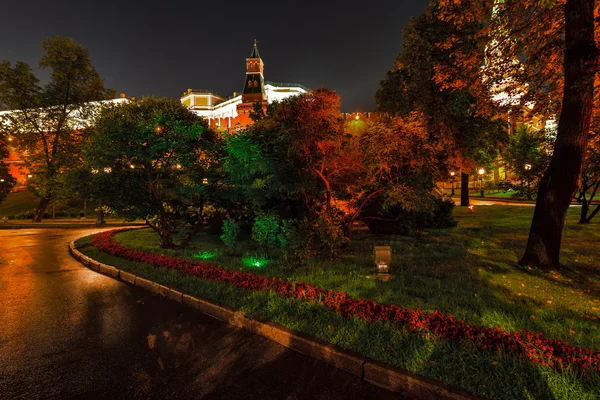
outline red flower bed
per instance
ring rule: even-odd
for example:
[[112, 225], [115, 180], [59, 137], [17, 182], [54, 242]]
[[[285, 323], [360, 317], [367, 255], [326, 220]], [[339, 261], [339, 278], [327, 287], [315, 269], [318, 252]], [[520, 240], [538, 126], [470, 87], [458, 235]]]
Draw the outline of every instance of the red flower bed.
[[327, 290], [302, 282], [288, 282], [244, 272], [234, 271], [199, 262], [193, 262], [162, 255], [127, 248], [115, 242], [112, 236], [119, 231], [108, 231], [95, 235], [92, 239], [93, 246], [109, 254], [130, 260], [150, 264], [157, 267], [172, 269], [204, 279], [228, 283], [232, 285], [254, 291], [267, 290], [284, 297], [320, 303], [346, 318], [359, 317], [367, 321], [392, 321], [410, 330], [428, 333], [454, 341], [470, 341], [482, 348], [519, 355], [537, 364], [559, 368], [574, 366], [583, 371], [590, 369], [600, 372], [600, 352], [589, 349], [571, 345], [559, 339], [546, 338], [540, 333], [536, 334], [530, 331], [508, 332], [498, 327], [490, 328], [471, 325], [450, 315], [437, 311], [430, 313], [417, 309], [408, 309], [395, 305], [384, 305], [371, 300], [357, 299], [350, 298], [346, 293]]

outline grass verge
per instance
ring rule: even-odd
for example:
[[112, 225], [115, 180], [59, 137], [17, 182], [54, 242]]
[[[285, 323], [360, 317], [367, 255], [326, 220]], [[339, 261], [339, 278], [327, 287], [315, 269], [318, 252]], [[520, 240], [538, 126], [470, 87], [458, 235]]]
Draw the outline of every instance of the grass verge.
[[[587, 252], [572, 248], [571, 239], [589, 232], [590, 226], [566, 231], [565, 250], [578, 251], [576, 260], [583, 259], [582, 269], [577, 265], [560, 274], [565, 281], [516, 267], [508, 249], [517, 253], [503, 242], [503, 235], [510, 233], [516, 241], [527, 224], [525, 210], [507, 207], [479, 207], [475, 214], [458, 214], [461, 223], [457, 229], [431, 233], [421, 240], [396, 237], [363, 238], [354, 241], [346, 256], [337, 261], [315, 260], [313, 264], [298, 268], [287, 268], [277, 254], [272, 254], [273, 262], [253, 272], [285, 279], [301, 280], [327, 288], [345, 291], [355, 297], [362, 297], [409, 307], [415, 294], [420, 294], [413, 304], [426, 305], [425, 310], [436, 309], [462, 317], [459, 312], [472, 313], [474, 307], [490, 311], [482, 321], [509, 329], [522, 329], [522, 325], [537, 323], [548, 331], [561, 334], [564, 328], [557, 325], [566, 317], [560, 313], [567, 312], [575, 316], [569, 326], [574, 326], [576, 317], [583, 324], [598, 325], [586, 313], [580, 314], [582, 293], [590, 296], [593, 305], [598, 293], [592, 293], [594, 279], [576, 280], [569, 275], [593, 266], [593, 260], [597, 260], [597, 235], [585, 235], [582, 246], [593, 245]], [[451, 343], [407, 332], [390, 323], [367, 323], [358, 319], [345, 319], [319, 305], [284, 299], [269, 293], [252, 293], [220, 283], [205, 281], [174, 271], [158, 269], [151, 266], [115, 258], [91, 247], [89, 237], [78, 241], [78, 247], [87, 255], [103, 262], [176, 288], [185, 292], [242, 310], [358, 352], [364, 355], [462, 388], [485, 397], [501, 399], [591, 399], [600, 398], [600, 380], [596, 374], [583, 375], [570, 370], [559, 372], [513, 357], [482, 351], [467, 344]], [[370, 269], [367, 255], [372, 242], [391, 241], [396, 252], [395, 278], [392, 285], [365, 280], [362, 274]], [[533, 303], [535, 307], [542, 307], [542, 324], [528, 315], [532, 303], [520, 301], [523, 279], [545, 282], [544, 289], [533, 287], [527, 298], [554, 295], [556, 290], [578, 291], [558, 307], [551, 301]], [[157, 251], [150, 232], [124, 232], [115, 237], [126, 246]], [[195, 242], [195, 250], [184, 252], [163, 252], [192, 259], [199, 249], [212, 253], [217, 243], [209, 234]], [[221, 266], [244, 270], [253, 267], [244, 267], [239, 256], [229, 255], [217, 248], [222, 255], [209, 259]], [[597, 343], [598, 331], [578, 335], [580, 342], [574, 341], [575, 333], [565, 339], [575, 344]], [[516, 293], [506, 287], [506, 282], [497, 289], [494, 281], [504, 282], [509, 272], [513, 275]], [[397, 284], [403, 284], [404, 291], [396, 294]], [[445, 300], [451, 304], [438, 308]], [[480, 264], [486, 260], [497, 264]], [[572, 261], [568, 251], [566, 261]], [[569, 306], [570, 299], [577, 303]], [[422, 266], [426, 260], [429, 268]]]

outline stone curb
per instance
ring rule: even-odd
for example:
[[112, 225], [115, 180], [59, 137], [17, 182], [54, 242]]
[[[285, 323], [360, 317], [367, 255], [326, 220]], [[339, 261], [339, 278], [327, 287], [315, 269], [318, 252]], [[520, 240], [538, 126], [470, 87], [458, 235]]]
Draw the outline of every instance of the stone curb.
[[74, 258], [95, 271], [134, 285], [182, 304], [231, 325], [248, 330], [295, 351], [327, 363], [359, 377], [369, 383], [394, 392], [398, 392], [409, 397], [427, 400], [481, 400], [481, 398], [437, 381], [418, 376], [405, 370], [397, 368], [366, 358], [348, 350], [339, 347], [325, 341], [295, 332], [290, 329], [275, 323], [248, 316], [244, 312], [210, 302], [178, 291], [152, 281], [98, 262], [86, 256], [76, 249], [74, 241], [69, 244], [69, 251]]

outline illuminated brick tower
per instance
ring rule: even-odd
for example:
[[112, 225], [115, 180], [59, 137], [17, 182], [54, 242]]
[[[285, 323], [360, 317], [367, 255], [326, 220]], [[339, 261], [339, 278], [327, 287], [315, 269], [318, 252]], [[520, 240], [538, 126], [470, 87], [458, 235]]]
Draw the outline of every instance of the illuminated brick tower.
[[242, 94], [242, 102], [237, 105], [237, 111], [240, 116], [249, 116], [249, 114], [253, 109], [253, 104], [258, 102], [262, 104], [265, 111], [268, 103], [264, 85], [264, 64], [260, 56], [257, 46], [257, 41], [255, 40], [252, 52], [249, 58], [246, 59], [246, 75], [243, 93]]
[[256, 103], [260, 103], [265, 112], [268, 104], [308, 92], [310, 90], [302, 85], [291, 83], [275, 83], [264, 80], [264, 64], [260, 56], [255, 39], [251, 54], [246, 60], [246, 71], [243, 89], [240, 93], [236, 92], [229, 98], [212, 91], [188, 89], [181, 98], [181, 102], [190, 110], [196, 114], [207, 119], [209, 126], [218, 131], [236, 131], [252, 124], [253, 122], [250, 115]]

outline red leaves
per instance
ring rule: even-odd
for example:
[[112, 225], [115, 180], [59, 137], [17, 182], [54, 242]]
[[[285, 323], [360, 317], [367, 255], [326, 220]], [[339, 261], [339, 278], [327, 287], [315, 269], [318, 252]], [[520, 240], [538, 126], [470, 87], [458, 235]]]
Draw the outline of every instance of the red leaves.
[[428, 313], [418, 309], [406, 309], [396, 305], [383, 305], [371, 300], [353, 299], [343, 292], [334, 292], [302, 282], [287, 282], [243, 272], [229, 270], [203, 263], [182, 260], [172, 257], [129, 249], [115, 242], [111, 237], [118, 231], [109, 231], [95, 235], [92, 239], [93, 246], [105, 252], [115, 256], [152, 265], [156, 267], [172, 269], [204, 279], [223, 282], [252, 291], [272, 291], [283, 297], [315, 302], [323, 305], [347, 318], [359, 317], [369, 322], [378, 321], [392, 321], [411, 331], [433, 334], [451, 341], [470, 341], [481, 348], [518, 355], [536, 364], [558, 368], [572, 365], [584, 371], [590, 369], [600, 372], [600, 351], [570, 345], [559, 339], [547, 339], [540, 333], [536, 334], [530, 331], [508, 332], [498, 327], [490, 328], [470, 325], [464, 321], [438, 311]]

